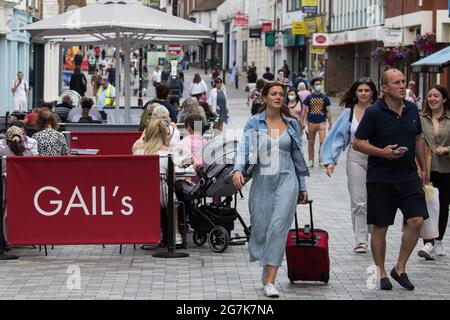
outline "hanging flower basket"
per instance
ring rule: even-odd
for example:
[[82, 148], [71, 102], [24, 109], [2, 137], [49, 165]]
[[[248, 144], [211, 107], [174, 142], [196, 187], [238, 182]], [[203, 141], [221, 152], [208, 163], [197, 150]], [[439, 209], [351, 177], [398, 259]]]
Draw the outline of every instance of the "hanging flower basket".
[[412, 51], [405, 47], [377, 47], [371, 54], [372, 58], [376, 60], [380, 63], [383, 63], [391, 67], [397, 66], [399, 64], [403, 64], [407, 62], [412, 56]]
[[435, 52], [439, 49], [439, 45], [436, 41], [436, 34], [432, 33], [428, 33], [421, 35], [417, 35], [414, 41], [414, 43], [418, 50], [426, 55], [431, 54]]

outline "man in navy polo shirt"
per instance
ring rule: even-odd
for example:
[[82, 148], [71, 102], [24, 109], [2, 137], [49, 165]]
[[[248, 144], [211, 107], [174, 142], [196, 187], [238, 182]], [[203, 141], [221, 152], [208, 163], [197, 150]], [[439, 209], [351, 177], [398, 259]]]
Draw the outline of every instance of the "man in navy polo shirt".
[[[369, 155], [367, 178], [367, 204], [368, 224], [374, 225], [371, 241], [371, 246], [373, 258], [376, 265], [380, 270], [380, 289], [385, 290], [391, 290], [392, 286], [385, 269], [386, 241], [386, 235], [389, 226], [394, 224], [397, 209], [401, 209], [405, 222], [405, 229], [403, 234], [400, 253], [397, 264], [390, 273], [391, 277], [403, 287], [409, 290], [414, 290], [414, 286], [409, 280], [405, 272], [406, 264], [417, 243], [423, 222], [428, 216], [424, 193], [422, 186], [428, 183], [428, 179], [425, 167], [425, 144], [417, 107], [412, 103], [405, 100], [406, 94], [406, 79], [402, 72], [396, 69], [390, 69], [383, 74], [381, 81], [384, 98], [373, 105], [366, 111], [356, 133], [353, 145], [354, 149]], [[416, 163], [416, 157], [422, 170], [422, 182], [418, 175]]]

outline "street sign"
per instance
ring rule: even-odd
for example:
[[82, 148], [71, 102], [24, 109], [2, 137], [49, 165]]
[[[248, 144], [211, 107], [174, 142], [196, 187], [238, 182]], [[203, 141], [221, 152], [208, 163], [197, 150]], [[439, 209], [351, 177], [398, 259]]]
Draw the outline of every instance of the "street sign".
[[250, 29], [249, 32], [249, 38], [255, 38], [260, 39], [261, 37], [262, 30], [260, 28], [256, 28], [254, 29]]
[[272, 23], [263, 23], [262, 26], [262, 32], [264, 33], [271, 32], [272, 30]]
[[275, 32], [267, 32], [269, 33], [265, 33], [265, 46], [268, 47], [274, 47], [275, 45]]
[[302, 22], [292, 22], [292, 34], [295, 35], [302, 35], [306, 34], [306, 25], [304, 21], [300, 21]]
[[248, 26], [249, 22], [249, 19], [247, 14], [245, 14], [238, 12], [234, 17], [234, 22], [235, 26]]
[[330, 39], [327, 33], [314, 33], [313, 36], [313, 47], [321, 48], [328, 47], [330, 44]]

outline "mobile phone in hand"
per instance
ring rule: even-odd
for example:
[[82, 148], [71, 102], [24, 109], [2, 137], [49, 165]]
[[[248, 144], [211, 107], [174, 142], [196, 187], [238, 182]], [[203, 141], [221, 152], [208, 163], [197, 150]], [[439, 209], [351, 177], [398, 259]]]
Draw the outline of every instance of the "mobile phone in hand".
[[409, 149], [406, 147], [401, 147], [403, 146], [399, 147], [396, 149], [394, 150], [402, 153], [406, 153]]

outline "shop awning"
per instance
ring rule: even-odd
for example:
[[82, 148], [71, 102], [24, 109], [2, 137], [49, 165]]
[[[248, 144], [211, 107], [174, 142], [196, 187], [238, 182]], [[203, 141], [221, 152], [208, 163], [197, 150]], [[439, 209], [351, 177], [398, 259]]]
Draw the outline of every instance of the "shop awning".
[[412, 64], [413, 72], [422, 73], [442, 73], [444, 67], [450, 65], [450, 46], [435, 53], [416, 62]]

